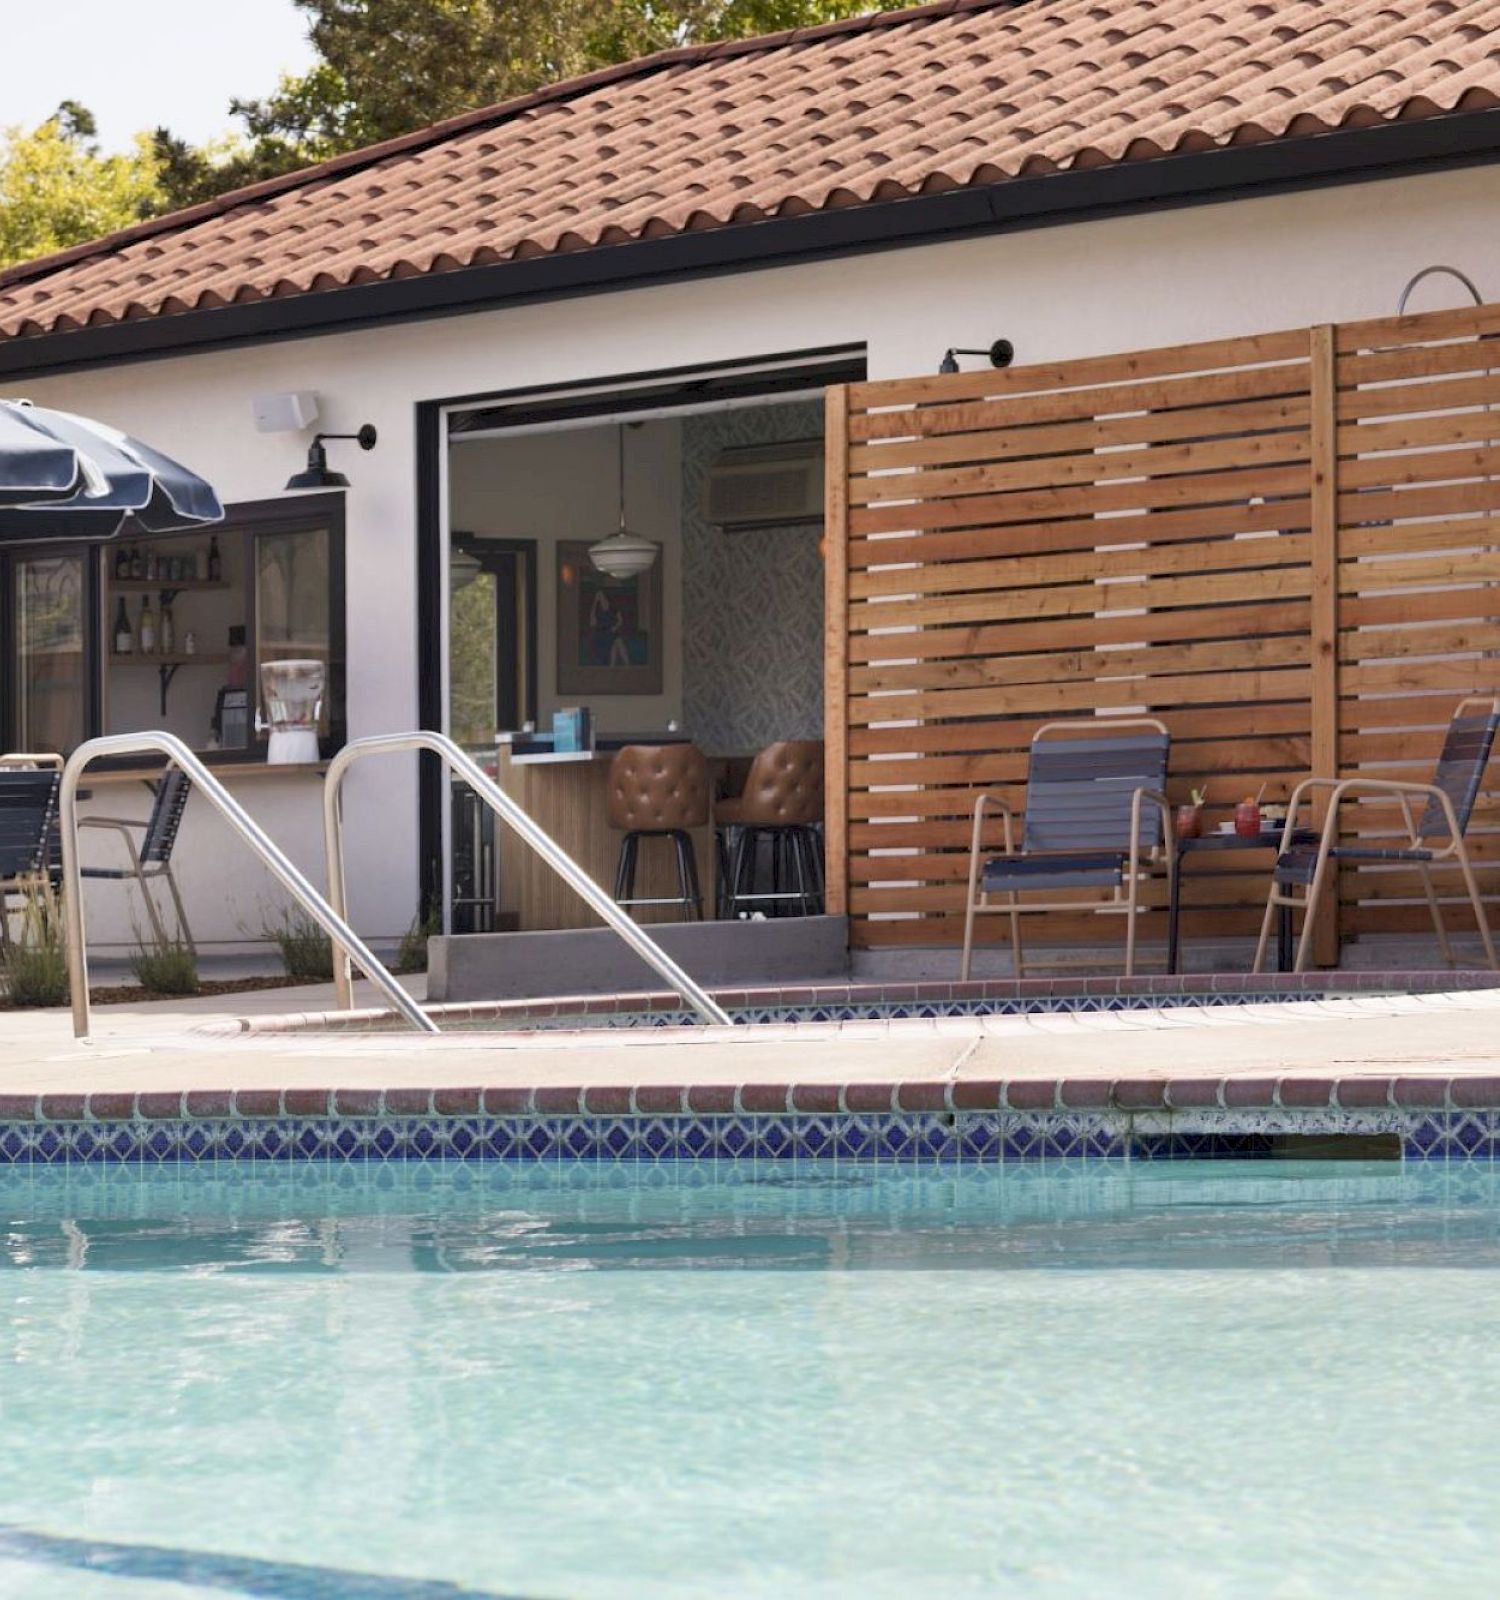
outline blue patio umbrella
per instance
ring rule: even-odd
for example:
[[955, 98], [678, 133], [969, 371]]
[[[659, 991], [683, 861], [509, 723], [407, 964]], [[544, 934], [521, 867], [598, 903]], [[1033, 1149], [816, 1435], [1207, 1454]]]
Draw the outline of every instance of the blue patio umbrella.
[[105, 424], [25, 402], [0, 400], [0, 544], [68, 540], [108, 541], [129, 524], [145, 533], [169, 533], [221, 521], [224, 513], [215, 491], [204, 479], [150, 447]]

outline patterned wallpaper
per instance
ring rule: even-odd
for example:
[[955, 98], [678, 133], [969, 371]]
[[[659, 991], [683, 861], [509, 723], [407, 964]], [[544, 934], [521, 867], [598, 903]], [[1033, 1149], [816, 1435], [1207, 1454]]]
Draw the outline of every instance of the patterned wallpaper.
[[705, 477], [716, 456], [724, 448], [821, 437], [823, 421], [819, 403], [801, 403], [720, 412], [684, 419], [682, 437], [684, 721], [698, 745], [710, 753], [748, 752], [784, 738], [823, 737], [822, 624], [823, 567], [818, 547], [822, 529], [814, 526], [724, 532], [704, 522], [701, 511]]

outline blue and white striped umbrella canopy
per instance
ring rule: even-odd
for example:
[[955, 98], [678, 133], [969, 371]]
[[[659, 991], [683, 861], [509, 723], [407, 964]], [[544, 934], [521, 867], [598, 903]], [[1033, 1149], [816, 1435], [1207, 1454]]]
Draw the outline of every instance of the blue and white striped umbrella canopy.
[[0, 401], [0, 544], [57, 540], [109, 541], [129, 524], [146, 533], [174, 532], [221, 521], [224, 513], [216, 492], [205, 480], [164, 455], [106, 424], [21, 401]]

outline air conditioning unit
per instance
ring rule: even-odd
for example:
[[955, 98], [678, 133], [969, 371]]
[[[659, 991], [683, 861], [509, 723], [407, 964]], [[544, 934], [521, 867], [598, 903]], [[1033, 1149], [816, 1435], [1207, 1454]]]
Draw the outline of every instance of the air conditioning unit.
[[761, 446], [739, 447], [724, 450], [711, 466], [704, 487], [703, 516], [708, 523], [727, 531], [822, 523], [824, 514], [823, 441], [815, 439]]

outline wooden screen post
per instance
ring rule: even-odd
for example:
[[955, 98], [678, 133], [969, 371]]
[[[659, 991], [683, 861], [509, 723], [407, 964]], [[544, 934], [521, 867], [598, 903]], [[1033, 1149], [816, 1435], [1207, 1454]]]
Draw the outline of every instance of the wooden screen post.
[[825, 775], [825, 909], [829, 915], [847, 915], [849, 866], [848, 847], [849, 776], [848, 745], [849, 619], [848, 615], [849, 391], [845, 385], [827, 389], [825, 411], [824, 627]]
[[[1328, 324], [1310, 329], [1311, 601], [1311, 772], [1318, 778], [1338, 775], [1339, 699], [1338, 566], [1338, 449], [1334, 328]], [[1341, 922], [1337, 862], [1330, 862], [1326, 892], [1314, 932], [1313, 956], [1318, 965], [1331, 968], [1338, 965]], [[1320, 829], [1326, 819], [1326, 795], [1319, 795], [1315, 816]]]

